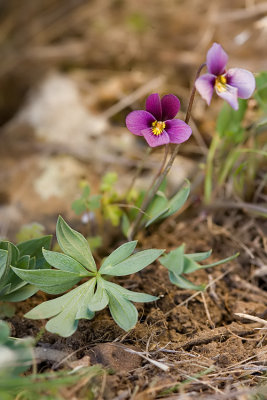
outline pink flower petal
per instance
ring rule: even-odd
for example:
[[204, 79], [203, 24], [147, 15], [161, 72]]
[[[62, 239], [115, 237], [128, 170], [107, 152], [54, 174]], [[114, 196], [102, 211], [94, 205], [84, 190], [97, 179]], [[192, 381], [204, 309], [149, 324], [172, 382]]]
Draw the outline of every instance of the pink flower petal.
[[134, 134], [140, 136], [142, 136], [142, 130], [146, 129], [152, 126], [152, 124], [155, 120], [154, 116], [149, 113], [149, 112], [141, 110], [137, 110], [139, 111], [134, 111], [127, 115], [126, 120], [126, 125], [129, 131]]
[[166, 125], [165, 129], [169, 137], [170, 141], [170, 143], [175, 143], [177, 144], [182, 143], [189, 139], [192, 133], [192, 128], [183, 121], [178, 119], [174, 119], [172, 120], [165, 121]]
[[150, 128], [142, 131], [142, 133], [145, 139], [150, 147], [155, 147], [160, 146], [166, 144], [170, 142], [168, 134], [164, 131], [158, 136], [154, 135], [151, 129]]
[[146, 103], [146, 111], [150, 113], [154, 116], [156, 120], [161, 121], [162, 121], [162, 109], [161, 102], [159, 94], [155, 93], [156, 94], [152, 94], [147, 98]]
[[255, 89], [255, 79], [252, 73], [251, 72], [244, 69], [237, 68], [233, 68], [228, 70], [226, 75], [227, 81], [228, 84], [238, 89], [238, 97], [245, 99], [248, 99], [253, 93]]
[[195, 85], [197, 90], [201, 96], [207, 103], [209, 106], [212, 98], [214, 87], [216, 77], [214, 75], [210, 74], [205, 74], [201, 76], [196, 80]]
[[227, 84], [226, 87], [226, 91], [223, 91], [219, 92], [216, 87], [216, 92], [218, 95], [219, 96], [229, 103], [229, 104], [233, 109], [238, 110], [238, 89], [234, 87]]
[[175, 118], [180, 108], [180, 102], [178, 98], [174, 95], [173, 94], [169, 94], [162, 97], [161, 101], [162, 111], [162, 121], [163, 121]]
[[217, 75], [223, 74], [224, 71], [228, 60], [228, 56], [226, 52], [223, 50], [222, 46], [217, 43], [214, 43], [207, 53], [207, 61], [206, 59], [208, 72], [212, 74]]

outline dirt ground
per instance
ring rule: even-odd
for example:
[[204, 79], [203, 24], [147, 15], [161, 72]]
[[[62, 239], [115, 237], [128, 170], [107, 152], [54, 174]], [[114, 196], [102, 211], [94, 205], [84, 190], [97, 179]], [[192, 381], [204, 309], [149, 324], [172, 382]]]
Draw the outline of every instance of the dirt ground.
[[[181, 119], [185, 112], [194, 75], [212, 42], [217, 41], [228, 51], [231, 65], [250, 69], [254, 72], [266, 69], [267, 2], [259, 1], [147, 0], [126, 1], [120, 0], [52, 0], [24, 1], [23, 11], [19, 0], [1, 2], [0, 46], [2, 57], [0, 68], [0, 166], [0, 236], [15, 241], [20, 226], [35, 221], [42, 223], [48, 233], [54, 233], [57, 214], [61, 213], [76, 230], [89, 234], [71, 208], [71, 203], [79, 193], [78, 182], [82, 177], [89, 180], [93, 192], [97, 192], [101, 176], [108, 171], [117, 171], [119, 175], [118, 189], [125, 189], [145, 151], [145, 145], [126, 130], [124, 120], [129, 111], [143, 107], [145, 97], [151, 92], [174, 93], [181, 99]], [[215, 131], [215, 120], [222, 103], [214, 99], [210, 108], [197, 96], [191, 123], [194, 138], [182, 146], [169, 180], [169, 190], [174, 192], [186, 176], [194, 183], [191, 197], [184, 214], [173, 217], [138, 237], [140, 248], [164, 248], [168, 251], [185, 242], [188, 253], [213, 249], [211, 262], [241, 252], [237, 259], [225, 265], [193, 274], [192, 281], [197, 284], [208, 283], [205, 293], [182, 290], [170, 284], [166, 270], [157, 262], [139, 273], [116, 281], [129, 289], [146, 292], [160, 297], [156, 303], [137, 305], [140, 320], [134, 329], [125, 334], [114, 322], [108, 311], [100, 311], [93, 321], [80, 320], [77, 332], [69, 338], [62, 338], [44, 331], [45, 321], [26, 320], [22, 315], [41, 302], [52, 297], [41, 292], [17, 306], [16, 314], [9, 320], [14, 337], [32, 336], [38, 338], [36, 350], [38, 372], [74, 368], [78, 365], [102, 364], [109, 372], [97, 382], [96, 398], [123, 400], [169, 399], [246, 400], [267, 398], [266, 382], [267, 348], [266, 326], [267, 312], [267, 235], [266, 219], [249, 214], [241, 208], [233, 208], [229, 202], [223, 207], [216, 201], [210, 209], [202, 205], [203, 164], [210, 141]], [[103, 234], [103, 245], [96, 254], [97, 261], [118, 246], [124, 240], [116, 229], [106, 225], [99, 233]], [[145, 162], [145, 170], [137, 184], [145, 188], [163, 155], [157, 149]], [[250, 320], [235, 313], [251, 315], [262, 320]], [[72, 398], [79, 399], [79, 392]]]

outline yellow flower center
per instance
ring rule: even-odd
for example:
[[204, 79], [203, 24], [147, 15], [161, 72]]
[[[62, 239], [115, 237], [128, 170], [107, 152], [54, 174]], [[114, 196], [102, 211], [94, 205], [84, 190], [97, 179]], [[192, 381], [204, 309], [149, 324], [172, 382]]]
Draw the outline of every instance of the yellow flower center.
[[219, 92], [223, 92], [227, 90], [226, 86], [227, 80], [225, 76], [224, 75], [221, 75], [217, 76], [217, 77], [215, 81], [215, 85], [218, 91]]
[[160, 136], [163, 131], [166, 125], [165, 126], [165, 122], [159, 121], [154, 121], [152, 124], [152, 131], [155, 136]]

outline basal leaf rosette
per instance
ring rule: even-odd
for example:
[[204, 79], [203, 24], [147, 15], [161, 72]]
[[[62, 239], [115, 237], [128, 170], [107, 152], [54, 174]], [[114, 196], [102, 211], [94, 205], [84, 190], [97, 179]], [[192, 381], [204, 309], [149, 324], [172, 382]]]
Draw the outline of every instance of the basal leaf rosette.
[[32, 319], [43, 319], [50, 318], [46, 325], [47, 330], [65, 337], [72, 335], [77, 329], [79, 319], [92, 319], [97, 311], [101, 310], [108, 306], [111, 314], [116, 323], [123, 329], [127, 331], [133, 328], [137, 322], [138, 314], [136, 308], [132, 302], [152, 302], [158, 298], [147, 294], [130, 291], [108, 280], [110, 276], [124, 276], [138, 272], [155, 261], [165, 251], [151, 249], [134, 253], [138, 241], [132, 241], [124, 244], [118, 248], [105, 259], [98, 271], [87, 240], [78, 232], [73, 229], [59, 216], [56, 233], [58, 242], [64, 253], [55, 252], [43, 249], [43, 255], [47, 263], [55, 268], [30, 271], [26, 271], [18, 268], [13, 268], [14, 272], [23, 280], [35, 285], [41, 290], [50, 294], [58, 294], [70, 289], [82, 279], [87, 278], [86, 282], [57, 298], [42, 303], [29, 312], [25, 316]]
[[234, 254], [234, 255], [210, 264], [199, 264], [199, 262], [207, 259], [212, 254], [212, 250], [205, 252], [195, 253], [189, 254], [185, 254], [185, 246], [183, 243], [182, 245], [166, 254], [163, 255], [159, 260], [162, 265], [168, 269], [170, 282], [179, 287], [185, 289], [201, 291], [205, 290], [205, 285], [196, 285], [194, 284], [184, 276], [199, 270], [214, 267], [233, 260], [240, 254], [238, 253]]

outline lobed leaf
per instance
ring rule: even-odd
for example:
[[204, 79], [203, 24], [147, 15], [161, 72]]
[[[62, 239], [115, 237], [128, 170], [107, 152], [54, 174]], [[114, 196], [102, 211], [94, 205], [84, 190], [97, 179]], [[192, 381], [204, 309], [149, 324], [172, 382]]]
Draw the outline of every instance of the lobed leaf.
[[96, 279], [94, 278], [89, 281], [58, 298], [42, 303], [26, 314], [25, 317], [32, 319], [38, 319], [54, 317], [55, 318], [50, 319], [46, 325], [47, 330], [53, 333], [59, 334], [60, 336], [67, 337], [74, 333], [78, 326], [78, 320], [81, 318], [93, 319], [94, 313], [89, 310], [87, 305], [94, 290]]
[[114, 320], [123, 330], [128, 331], [136, 325], [138, 317], [137, 309], [130, 301], [126, 299], [122, 296], [115, 290], [108, 288], [109, 300], [109, 307], [111, 315]]
[[52, 269], [44, 270], [23, 270], [15, 267], [11, 267], [14, 272], [23, 280], [31, 284], [35, 285], [41, 290], [47, 293], [52, 294], [56, 294], [61, 293], [69, 289], [81, 280], [81, 276], [75, 273], [68, 272], [59, 270], [50, 270]]
[[6, 273], [7, 265], [8, 255], [8, 251], [3, 249], [0, 249], [0, 280]]
[[140, 303], [151, 302], [157, 300], [159, 298], [145, 293], [142, 293], [131, 291], [121, 286], [111, 282], [104, 280], [104, 286], [107, 290], [109, 289], [117, 292], [126, 299], [135, 302], [142, 302]]
[[168, 270], [173, 272], [179, 275], [183, 273], [184, 267], [184, 245], [180, 245], [177, 249], [173, 250], [167, 254], [165, 254], [159, 259], [160, 263], [168, 269]]
[[170, 216], [179, 210], [185, 203], [190, 193], [190, 183], [187, 179], [186, 182], [186, 184], [179, 190], [175, 196], [174, 195], [170, 201], [169, 200], [168, 207], [169, 209], [165, 216], [163, 217], [166, 218]]
[[162, 207], [159, 211], [158, 214], [154, 215], [146, 224], [145, 227], [149, 226], [153, 223], [160, 220], [164, 219], [172, 215], [176, 212], [183, 206], [187, 199], [189, 195], [190, 191], [190, 184], [188, 180], [186, 184], [186, 185], [176, 193], [176, 195], [171, 198], [167, 203], [165, 207], [166, 208]]
[[57, 223], [56, 233], [58, 242], [61, 248], [65, 254], [73, 258], [90, 271], [92, 272], [96, 272], [96, 265], [93, 257], [88, 243], [86, 239], [78, 232], [74, 230], [65, 222], [61, 216], [59, 216]]
[[118, 264], [111, 266], [108, 265], [100, 272], [108, 275], [117, 276], [123, 276], [138, 272], [156, 260], [165, 250], [156, 250], [153, 249], [149, 250], [145, 250], [135, 254]]
[[97, 288], [95, 292], [91, 298], [89, 299], [88, 306], [91, 311], [99, 311], [103, 309], [107, 306], [109, 302], [109, 298], [106, 290], [104, 284], [104, 280], [100, 277], [98, 276], [96, 280], [97, 284]]
[[25, 282], [23, 286], [19, 288], [15, 288], [12, 292], [10, 292], [1, 298], [1, 300], [9, 302], [18, 302], [23, 301], [35, 294], [38, 290], [39, 289], [35, 286], [30, 284], [25, 284]]
[[105, 273], [105, 269], [116, 265], [121, 262], [127, 258], [132, 254], [136, 247], [137, 243], [137, 241], [132, 241], [126, 243], [122, 245], [114, 251], [106, 258], [99, 271], [101, 274]]
[[43, 249], [43, 253], [44, 257], [48, 263], [49, 264], [54, 267], [63, 271], [76, 273], [77, 274], [81, 276], [88, 276], [89, 274], [87, 270], [77, 261], [71, 257], [65, 254], [60, 253], [47, 250]]
[[208, 258], [212, 253], [212, 249], [206, 252], [194, 253], [190, 254], [186, 254], [187, 257], [193, 260], [198, 262], [201, 261], [202, 261]]
[[191, 282], [185, 278], [170, 271], [169, 274], [170, 281], [175, 285], [181, 288], [186, 289], [201, 291], [205, 290], [205, 285], [195, 285]]
[[[36, 267], [39, 268], [47, 268], [48, 266], [43, 256], [42, 252], [42, 248], [49, 249], [51, 245], [52, 236], [50, 235], [46, 235], [48, 236], [44, 236], [37, 238], [33, 239], [22, 242], [17, 245], [18, 248], [20, 253], [20, 257], [25, 256], [23, 255], [28, 255], [32, 258], [33, 257], [35, 257], [36, 261]], [[12, 264], [13, 266], [16, 264]]]

